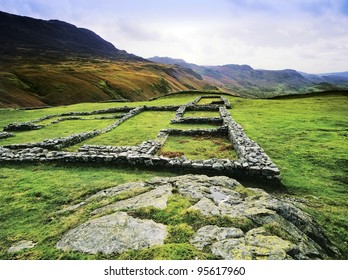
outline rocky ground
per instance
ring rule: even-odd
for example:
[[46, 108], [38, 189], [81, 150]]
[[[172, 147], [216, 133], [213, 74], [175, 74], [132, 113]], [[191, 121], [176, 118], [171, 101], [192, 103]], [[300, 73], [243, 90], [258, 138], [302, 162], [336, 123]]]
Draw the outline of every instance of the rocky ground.
[[[186, 175], [169, 178], [155, 178], [149, 181], [128, 183], [104, 190], [88, 198], [80, 203], [61, 210], [60, 212], [75, 211], [82, 207], [107, 199], [112, 202], [91, 211], [91, 219], [66, 233], [56, 245], [59, 249], [85, 252], [90, 253], [119, 254], [128, 250], [136, 250], [163, 245], [173, 233], [173, 224], [170, 215], [161, 220], [155, 214], [166, 210], [171, 197], [178, 196], [191, 202], [181, 216], [195, 213], [197, 218], [191, 220], [191, 224], [184, 225], [189, 229], [186, 234], [188, 243], [203, 251], [208, 252], [220, 259], [324, 259], [337, 256], [337, 251], [330, 243], [317, 223], [306, 213], [290, 202], [278, 199], [259, 189], [242, 187], [236, 180], [226, 177], [210, 177], [203, 175]], [[195, 222], [201, 218], [203, 222], [199, 224]], [[178, 228], [183, 227], [181, 220]]]

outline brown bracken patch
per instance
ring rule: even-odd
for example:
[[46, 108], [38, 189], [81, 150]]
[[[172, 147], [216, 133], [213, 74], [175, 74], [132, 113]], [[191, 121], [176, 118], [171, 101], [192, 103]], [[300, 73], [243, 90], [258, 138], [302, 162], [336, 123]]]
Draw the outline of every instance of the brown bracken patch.
[[184, 155], [184, 153], [182, 152], [176, 152], [166, 151], [164, 152], [160, 152], [160, 155], [170, 158], [180, 157]]

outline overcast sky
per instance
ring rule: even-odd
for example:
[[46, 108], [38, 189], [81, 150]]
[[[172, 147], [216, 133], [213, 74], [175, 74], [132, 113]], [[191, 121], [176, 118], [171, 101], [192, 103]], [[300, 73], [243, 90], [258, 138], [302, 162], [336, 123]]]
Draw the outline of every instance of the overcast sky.
[[248, 64], [255, 68], [270, 69], [285, 69], [289, 68], [310, 73], [320, 73], [340, 71], [348, 71], [348, 0], [179, 0], [61, 0], [57, 1], [37, 0], [0, 0], [0, 10], [11, 13], [45, 19], [57, 19], [90, 29], [115, 45], [116, 47], [146, 58], [153, 56], [167, 56], [202, 65], [241, 64]]

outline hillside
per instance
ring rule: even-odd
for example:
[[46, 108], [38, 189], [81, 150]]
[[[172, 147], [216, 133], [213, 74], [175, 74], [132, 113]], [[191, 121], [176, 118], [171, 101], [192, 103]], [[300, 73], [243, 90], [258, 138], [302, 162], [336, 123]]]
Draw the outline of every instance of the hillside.
[[126, 51], [120, 50], [93, 32], [87, 29], [77, 27], [71, 24], [57, 20], [42, 20], [0, 12], [0, 38], [2, 43], [0, 47], [0, 53], [5, 56], [9, 57], [22, 55], [35, 57], [39, 54], [54, 58], [61, 57], [68, 57], [72, 55], [84, 56], [93, 55], [109, 58], [133, 60], [138, 61], [144, 61], [144, 59], [128, 53]]
[[257, 70], [248, 65], [243, 65], [231, 64], [219, 66], [202, 66], [189, 63], [181, 59], [175, 59], [167, 57], [153, 57], [148, 59], [154, 62], [172, 65], [177, 65], [189, 68], [200, 74], [203, 78], [211, 84], [221, 88], [226, 91], [231, 92], [235, 92], [245, 97], [261, 97], [265, 98], [293, 94], [302, 94], [312, 92], [317, 92], [329, 90], [348, 89], [348, 79], [343, 76], [327, 75], [320, 76], [302, 73], [289, 69], [275, 71], [269, 70]]
[[191, 70], [180, 67], [153, 63], [142, 58], [118, 49], [91, 31], [57, 20], [51, 20], [47, 21], [0, 12], [0, 52], [1, 56], [0, 73], [0, 107], [37, 107], [70, 104], [81, 102], [94, 102], [110, 100], [128, 100], [132, 101], [145, 100], [178, 90], [211, 88], [207, 83], [203, 81], [201, 76]]

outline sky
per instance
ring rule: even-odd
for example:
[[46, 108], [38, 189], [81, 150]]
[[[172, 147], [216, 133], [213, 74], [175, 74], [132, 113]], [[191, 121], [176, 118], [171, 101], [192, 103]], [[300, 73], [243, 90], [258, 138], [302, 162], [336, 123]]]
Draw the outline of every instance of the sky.
[[0, 11], [43, 19], [58, 19], [92, 30], [116, 47], [146, 58], [154, 56], [165, 56], [184, 59], [188, 62], [204, 65], [247, 64], [256, 69], [267, 69], [271, 70], [292, 69], [309, 73], [322, 73], [348, 71], [348, 0], [179, 0], [61, 0], [57, 1], [37, 0], [0, 0]]

